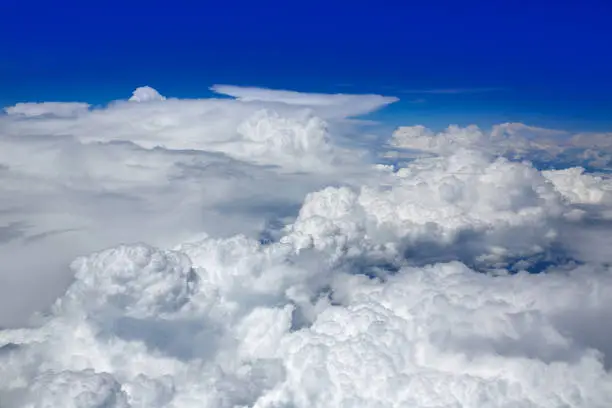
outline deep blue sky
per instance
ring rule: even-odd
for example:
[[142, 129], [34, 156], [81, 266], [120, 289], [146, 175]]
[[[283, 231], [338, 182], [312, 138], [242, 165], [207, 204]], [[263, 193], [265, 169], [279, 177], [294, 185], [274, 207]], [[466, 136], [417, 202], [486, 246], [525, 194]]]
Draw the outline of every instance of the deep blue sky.
[[[96, 103], [129, 96], [134, 87], [149, 84], [167, 96], [190, 97], [205, 96], [209, 85], [216, 83], [276, 87], [306, 91], [337, 92], [372, 92], [398, 96], [403, 102], [375, 116], [392, 122], [436, 124], [476, 122], [482, 124], [509, 120], [541, 125], [589, 130], [612, 129], [612, 6], [608, 0], [563, 1], [430, 1], [408, 2], [258, 1], [146, 2], [142, 1], [64, 2], [4, 0], [0, 14], [0, 103], [5, 106], [19, 101], [80, 100]], [[456, 93], [421, 93], [408, 91], [443, 89]]]

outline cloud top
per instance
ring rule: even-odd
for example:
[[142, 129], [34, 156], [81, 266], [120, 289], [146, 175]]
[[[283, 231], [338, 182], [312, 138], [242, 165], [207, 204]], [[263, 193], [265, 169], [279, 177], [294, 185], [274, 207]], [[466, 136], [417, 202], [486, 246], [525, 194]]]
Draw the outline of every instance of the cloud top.
[[143, 86], [145, 87], [140, 87], [135, 90], [129, 100], [135, 102], [143, 102], [158, 101], [162, 101], [166, 99], [165, 97], [161, 95], [158, 91], [153, 88], [148, 86]]
[[303, 93], [292, 91], [266, 89], [251, 87], [242, 87], [227, 85], [214, 85], [210, 89], [219, 94], [230, 96], [240, 101], [249, 102], [259, 101], [260, 102], [279, 103], [298, 106], [309, 107], [325, 115], [333, 114], [338, 116], [351, 117], [367, 114], [400, 100], [395, 97], [389, 97], [378, 95], [336, 94], [327, 94]]
[[[232, 98], [188, 99], [164, 98], [151, 88], [137, 88], [132, 97], [94, 110], [85, 105], [19, 105], [0, 117], [0, 300], [0, 325], [14, 327], [0, 329], [0, 400], [3, 408], [59, 406], [86, 408], [281, 407], [612, 407], [612, 330], [604, 322], [612, 321], [612, 241], [612, 178], [601, 168], [544, 165], [548, 158], [560, 163], [606, 163], [603, 137], [589, 146], [584, 135], [505, 123], [491, 129], [451, 126], [439, 134], [421, 126], [402, 127], [381, 147], [385, 162], [363, 148], [374, 143], [350, 118], [390, 104], [393, 98], [374, 95], [328, 95], [221, 86], [215, 90]], [[42, 311], [29, 320], [14, 315], [33, 309]]]

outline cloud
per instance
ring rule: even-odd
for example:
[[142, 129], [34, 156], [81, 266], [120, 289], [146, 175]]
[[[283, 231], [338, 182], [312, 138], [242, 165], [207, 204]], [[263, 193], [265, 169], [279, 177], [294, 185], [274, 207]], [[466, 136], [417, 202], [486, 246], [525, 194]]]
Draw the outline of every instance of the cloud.
[[[459, 406], [528, 404], [553, 406], [564, 402], [571, 406], [604, 406], [609, 400], [610, 375], [604, 371], [598, 356], [577, 338], [582, 337], [570, 309], [576, 307], [573, 295], [580, 293], [590, 296], [595, 287], [566, 276], [539, 277], [526, 275], [514, 278], [498, 278], [476, 274], [459, 264], [453, 263], [418, 269], [405, 269], [385, 283], [377, 285], [356, 279], [344, 288], [348, 294], [340, 306], [326, 309], [308, 330], [292, 333], [284, 344], [288, 370], [287, 380], [266, 396], [268, 404], [299, 401], [304, 404], [335, 406], [351, 401], [361, 406], [403, 406], [454, 405]], [[578, 386], [587, 378], [593, 381], [590, 385]], [[568, 374], [556, 378], [551, 372]], [[575, 272], [592, 276], [585, 270]], [[538, 290], [527, 289], [540, 284]], [[548, 289], [547, 296], [537, 298]]]
[[560, 195], [542, 174], [532, 167], [502, 159], [490, 160], [484, 155], [464, 150], [446, 158], [416, 160], [406, 167], [390, 174], [381, 173], [377, 183], [365, 185], [358, 189], [343, 188], [330, 188], [308, 195], [296, 221], [290, 228], [292, 233], [287, 239], [294, 240], [298, 246], [310, 246], [342, 255], [361, 257], [366, 253], [368, 258], [380, 256], [385, 263], [402, 260], [407, 256], [411, 262], [439, 262], [456, 258], [473, 265], [502, 266], [503, 262], [542, 254], [555, 238], [555, 223], [565, 212]]
[[609, 149], [612, 144], [612, 132], [604, 133], [598, 133], [588, 132], [586, 133], [579, 133], [573, 136], [571, 140], [572, 145], [580, 147], [597, 148], [605, 148]]
[[160, 94], [157, 90], [148, 86], [143, 86], [145, 87], [140, 87], [136, 89], [133, 93], [132, 97], [130, 97], [129, 101], [138, 102], [161, 101], [165, 100], [166, 98]]
[[561, 167], [578, 166], [598, 168], [606, 168], [612, 164], [612, 150], [607, 142], [607, 134], [580, 133], [574, 134], [567, 131], [530, 126], [520, 123], [504, 123], [493, 127], [489, 132], [474, 125], [463, 128], [453, 124], [443, 131], [436, 133], [421, 125], [399, 127], [393, 134], [389, 142], [390, 147], [401, 150], [409, 150], [413, 153], [450, 154], [458, 148], [465, 148], [482, 151], [494, 155], [501, 155], [519, 160], [523, 159], [530, 160], [541, 166], [554, 166]]
[[[579, 167], [556, 168], [522, 159], [550, 157], [569, 163], [583, 160], [586, 149], [592, 149], [581, 135], [506, 123], [488, 131], [452, 126], [438, 134], [419, 126], [400, 128], [382, 149], [397, 151], [400, 160], [383, 165], [362, 148], [373, 141], [348, 119], [390, 102], [381, 96], [306, 95], [293, 92], [220, 87], [231, 99], [182, 100], [162, 97], [150, 87], [134, 91], [135, 100], [116, 101], [105, 107], [28, 116], [11, 114], [0, 117], [0, 257], [6, 266], [0, 274], [0, 326], [14, 326], [0, 330], [0, 400], [5, 408], [34, 406], [115, 407], [192, 407], [482, 406], [605, 407], [612, 405], [612, 331], [603, 323], [612, 320], [612, 258], [609, 251], [612, 221], [612, 181], [606, 174]], [[35, 310], [41, 311], [26, 322], [25, 316]]]
[[105, 407], [128, 408], [127, 395], [121, 388], [120, 384], [109, 374], [98, 374], [90, 370], [85, 371], [71, 372], [64, 371], [58, 375], [44, 375], [37, 378], [31, 385], [31, 395], [8, 402], [16, 403], [22, 406], [36, 406], [45, 405], [71, 407]]
[[257, 101], [261, 102], [278, 103], [309, 107], [322, 117], [335, 116], [352, 117], [370, 113], [382, 107], [398, 101], [399, 99], [395, 97], [387, 97], [379, 95], [332, 94], [301, 93], [292, 91], [263, 89], [250, 87], [241, 87], [226, 85], [215, 85], [210, 89], [217, 93], [234, 97], [238, 100], [246, 102], [250, 102]]
[[[5, 118], [1, 124], [5, 136], [20, 137], [25, 134], [31, 137], [70, 136], [82, 143], [128, 141], [149, 149], [158, 146], [173, 150], [186, 149], [219, 152], [240, 160], [264, 164], [317, 168], [321, 168], [334, 157], [339, 158], [341, 151], [332, 152], [328, 139], [328, 127], [337, 121], [367, 113], [391, 103], [397, 99], [374, 95], [342, 95], [302, 94], [293, 92], [234, 87], [215, 87], [219, 92], [223, 91], [237, 97], [233, 99], [166, 100], [150, 87], [137, 88], [129, 102], [119, 101], [101, 109], [79, 111], [73, 121], [62, 120], [56, 117], [45, 118], [35, 121], [18, 121]], [[68, 106], [53, 104], [51, 110], [58, 114], [60, 105], [62, 112], [76, 113], [72, 103]], [[34, 107], [11, 107], [7, 111], [27, 112], [32, 117]], [[259, 129], [276, 129], [263, 137]], [[34, 111], [38, 114], [42, 108], [37, 107]]]
[[560, 192], [563, 196], [573, 204], [604, 205], [612, 204], [612, 178], [602, 175], [599, 176], [585, 173], [584, 169], [575, 167], [556, 171], [543, 171], [543, 175], [552, 182], [556, 190]]
[[[139, 246], [123, 247], [93, 255], [72, 265], [78, 269], [77, 280], [41, 328], [0, 332], [1, 355], [0, 390], [10, 401], [63, 402], [78, 395], [83, 407], [98, 406], [100, 400], [135, 406], [190, 406], [194, 404], [218, 406], [335, 406], [350, 403], [362, 406], [427, 406], [433, 403], [459, 406], [529, 404], [535, 405], [606, 406], [610, 401], [611, 381], [607, 326], [596, 323], [609, 320], [610, 300], [605, 294], [612, 288], [612, 274], [609, 268], [580, 267], [541, 275], [524, 274], [505, 276], [478, 274], [457, 261], [416, 268], [403, 268], [381, 281], [348, 273], [317, 261], [317, 250], [298, 250], [282, 242], [264, 245], [242, 236], [222, 240], [206, 238], [181, 246], [176, 253]], [[185, 256], [189, 256], [197, 281], [189, 277]], [[45, 384], [46, 393], [34, 393], [31, 384]], [[69, 381], [75, 384], [67, 396], [61, 385]]]
[[73, 117], [85, 113], [89, 110], [90, 105], [86, 103], [74, 102], [44, 102], [40, 103], [19, 103], [11, 107], [4, 108], [6, 114], [12, 116], [29, 118], [42, 116], [69, 117]]
[[430, 89], [423, 89], [403, 90], [399, 91], [402, 93], [415, 94], [449, 95], [458, 94], [463, 94], [484, 93], [502, 91], [504, 90], [504, 88], [492, 87], [486, 88], [452, 88]]
[[[343, 134], [349, 127], [337, 113], [324, 120], [305, 106], [213, 99], [187, 100], [159, 98], [152, 88], [140, 88], [133, 93], [142, 101], [116, 101], [105, 107], [89, 109], [87, 104], [54, 104], [28, 104], [6, 109], [12, 114], [0, 117], [0, 241], [0, 254], [6, 265], [0, 277], [0, 326], [21, 322], [33, 311], [42, 308], [63, 292], [73, 277], [66, 266], [74, 257], [123, 242], [145, 241], [155, 245], [171, 245], [203, 230], [221, 237], [240, 232], [256, 236], [295, 212], [307, 192], [366, 172], [363, 163], [364, 152], [346, 143]], [[356, 96], [343, 104], [345, 110], [361, 103]]]

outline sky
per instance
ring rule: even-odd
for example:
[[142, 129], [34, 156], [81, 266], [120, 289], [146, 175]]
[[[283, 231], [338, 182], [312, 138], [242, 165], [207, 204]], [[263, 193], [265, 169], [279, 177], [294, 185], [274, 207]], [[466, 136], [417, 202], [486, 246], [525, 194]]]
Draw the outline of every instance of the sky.
[[3, 408], [276, 408], [287, 407], [610, 408], [612, 402], [612, 287], [612, 156], [609, 5], [602, 2], [549, 5], [531, 2], [425, 2], [401, 7], [379, 3], [201, 3], [182, 7], [177, 3], [14, 3], [3, 4], [0, 19], [0, 359], [0, 403]]
[[126, 90], [149, 84], [165, 94], [181, 97], [202, 97], [211, 84], [223, 83], [314, 92], [375, 93], [396, 95], [402, 101], [375, 117], [390, 123], [417, 123], [440, 128], [453, 121], [461, 125], [476, 123], [486, 126], [505, 121], [586, 131], [610, 129], [612, 104], [612, 55], [607, 51], [612, 33], [608, 20], [612, 14], [612, 6], [605, 0], [569, 1], [555, 4], [541, 1], [436, 1], [381, 4], [377, 2], [237, 2], [180, 2], [171, 6], [140, 1], [91, 3], [67, 1], [60, 7], [40, 1], [26, 3], [10, 0], [3, 7], [0, 35], [5, 39], [0, 46], [0, 101], [4, 106], [31, 100], [84, 100], [96, 104], [120, 98]]

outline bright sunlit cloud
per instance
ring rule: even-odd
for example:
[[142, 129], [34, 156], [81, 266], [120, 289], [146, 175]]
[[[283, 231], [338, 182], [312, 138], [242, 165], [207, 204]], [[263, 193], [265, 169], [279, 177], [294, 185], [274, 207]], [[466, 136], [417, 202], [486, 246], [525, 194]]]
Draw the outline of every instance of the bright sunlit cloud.
[[0, 402], [3, 407], [259, 407], [511, 407], [606, 407], [612, 405], [612, 329], [612, 268], [612, 180], [605, 171], [611, 152], [605, 135], [576, 134], [513, 123], [486, 129], [452, 126], [438, 134], [422, 126], [401, 127], [374, 149], [383, 153], [379, 160], [365, 148], [372, 139], [358, 121], [346, 122], [392, 103], [398, 99], [379, 95], [332, 95], [217, 85], [211, 90], [231, 98], [181, 99], [163, 96], [151, 87], [137, 88], [129, 99], [94, 108], [85, 103], [24, 103], [8, 108], [0, 119], [0, 259], [0, 352]]

